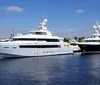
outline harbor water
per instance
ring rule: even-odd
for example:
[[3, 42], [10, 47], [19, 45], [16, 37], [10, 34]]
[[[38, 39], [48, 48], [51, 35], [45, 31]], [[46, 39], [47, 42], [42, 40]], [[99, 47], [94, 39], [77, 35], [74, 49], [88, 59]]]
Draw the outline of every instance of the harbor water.
[[[0, 58], [0, 85], [100, 85], [100, 54], [84, 54], [76, 53], [78, 54], [70, 55], [65, 55], [51, 56], [39, 57], [21, 58]], [[2, 57], [1, 55], [0, 57]]]

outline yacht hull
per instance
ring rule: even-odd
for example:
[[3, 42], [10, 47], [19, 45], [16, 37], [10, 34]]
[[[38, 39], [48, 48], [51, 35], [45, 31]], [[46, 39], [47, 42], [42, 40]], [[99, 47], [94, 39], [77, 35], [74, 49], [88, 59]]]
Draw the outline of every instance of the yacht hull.
[[80, 44], [78, 45], [83, 53], [100, 53], [100, 45], [96, 45], [86, 44]]
[[24, 55], [26, 56], [22, 55], [18, 55], [12, 54], [0, 53], [0, 57], [7, 58], [21, 58], [34, 57], [40, 57], [51, 56], [64, 55], [70, 55], [75, 53], [70, 52], [72, 53], [66, 53], [58, 54], [60, 53], [56, 54], [52, 54], [42, 55], [36, 55], [38, 56], [34, 55], [26, 55], [28, 56]]
[[15, 46], [9, 46], [9, 48], [4, 48], [4, 46], [0, 46], [0, 57], [26, 57], [31, 56], [29, 57], [42, 56], [55, 55], [69, 54], [72, 54], [73, 52], [72, 48], [68, 46], [68, 47], [54, 48], [19, 48], [19, 46], [16, 46], [16, 48], [12, 48]]
[[73, 50], [73, 52], [80, 52], [81, 51], [78, 45], [71, 45], [71, 46]]
[[[43, 56], [57, 55], [71, 54], [73, 54], [73, 53], [72, 49], [62, 49], [64, 50], [60, 49], [51, 49], [53, 50], [49, 49], [38, 51], [38, 48], [36, 52], [36, 49], [34, 49], [30, 51], [29, 50], [28, 48], [26, 53], [26, 50], [21, 51], [23, 50], [17, 51], [12, 51], [12, 53], [9, 49], [8, 52], [6, 49], [4, 52], [0, 50], [0, 57], [30, 57]], [[59, 50], [61, 51], [58, 51]]]

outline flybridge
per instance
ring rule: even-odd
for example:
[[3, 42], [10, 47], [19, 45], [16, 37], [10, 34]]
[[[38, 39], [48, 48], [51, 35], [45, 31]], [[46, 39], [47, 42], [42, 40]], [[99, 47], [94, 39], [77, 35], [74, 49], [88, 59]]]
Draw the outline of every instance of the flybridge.
[[38, 26], [38, 29], [34, 31], [29, 32], [28, 34], [24, 34], [18, 35], [14, 37], [13, 36], [13, 40], [15, 38], [32, 38], [36, 37], [37, 38], [42, 38], [40, 37], [45, 38], [58, 38], [58, 37], [53, 35], [53, 33], [51, 33], [51, 32], [47, 30], [46, 23], [47, 25], [47, 19], [45, 18], [43, 18], [43, 22], [42, 20]]

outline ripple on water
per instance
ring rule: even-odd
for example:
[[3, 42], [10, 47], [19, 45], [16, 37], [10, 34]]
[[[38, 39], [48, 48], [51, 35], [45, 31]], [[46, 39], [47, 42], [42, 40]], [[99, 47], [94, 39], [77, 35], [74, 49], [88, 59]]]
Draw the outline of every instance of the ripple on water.
[[75, 54], [73, 55], [65, 55], [55, 56], [37, 57], [25, 58], [7, 59], [1, 58], [0, 61], [0, 85], [100, 85], [100, 54], [85, 55]]

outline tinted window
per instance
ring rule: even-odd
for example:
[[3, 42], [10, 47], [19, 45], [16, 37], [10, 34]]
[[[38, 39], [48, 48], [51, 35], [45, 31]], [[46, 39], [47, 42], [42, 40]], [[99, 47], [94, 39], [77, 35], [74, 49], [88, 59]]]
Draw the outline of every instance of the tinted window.
[[41, 39], [29, 38], [21, 38], [17, 39], [12, 39], [15, 41], [41, 41], [54, 42], [59, 42], [59, 40], [57, 39]]
[[21, 45], [18, 47], [23, 48], [57, 48], [61, 46], [59, 45]]
[[15, 41], [25, 41], [23, 40], [28, 41], [33, 41], [37, 39], [31, 38], [33, 39], [29, 38], [22, 38], [16, 39], [18, 38], [12, 40]]
[[46, 32], [33, 32], [33, 34], [40, 35], [46, 35]]
[[38, 39], [36, 40], [41, 40], [44, 41], [42, 40], [49, 42], [59, 42], [59, 40], [57, 39]]
[[10, 48], [8, 47], [3, 47], [6, 48]]

